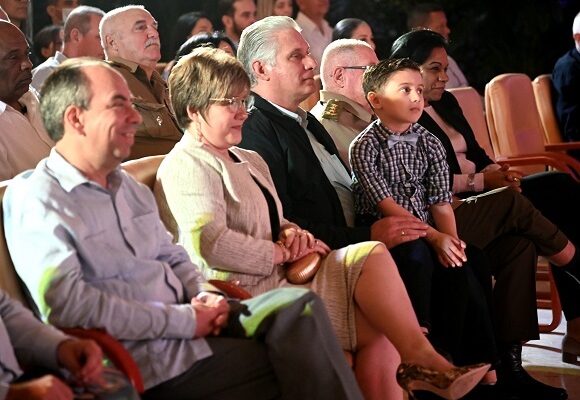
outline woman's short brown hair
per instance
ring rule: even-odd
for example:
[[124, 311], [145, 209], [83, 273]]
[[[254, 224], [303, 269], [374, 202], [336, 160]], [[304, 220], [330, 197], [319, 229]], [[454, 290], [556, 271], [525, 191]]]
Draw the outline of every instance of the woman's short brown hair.
[[235, 58], [221, 49], [209, 48], [197, 48], [187, 55], [181, 58], [170, 74], [168, 82], [171, 102], [179, 125], [184, 131], [188, 127], [191, 121], [188, 115], [188, 109], [192, 109], [204, 116], [211, 103], [210, 98], [223, 98], [250, 88], [250, 81], [240, 62]]

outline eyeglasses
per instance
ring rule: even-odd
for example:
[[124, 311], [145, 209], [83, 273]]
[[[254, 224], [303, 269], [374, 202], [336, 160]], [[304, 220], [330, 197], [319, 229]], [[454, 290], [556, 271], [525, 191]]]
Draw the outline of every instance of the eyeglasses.
[[366, 66], [340, 66], [339, 68], [348, 69], [363, 70], [365, 71], [374, 65], [368, 65]]
[[247, 112], [251, 109], [254, 103], [254, 97], [250, 95], [249, 97], [243, 98], [234, 97], [228, 98], [209, 98], [210, 102], [219, 104], [221, 105], [228, 106], [228, 109], [233, 113], [237, 113], [241, 109]]

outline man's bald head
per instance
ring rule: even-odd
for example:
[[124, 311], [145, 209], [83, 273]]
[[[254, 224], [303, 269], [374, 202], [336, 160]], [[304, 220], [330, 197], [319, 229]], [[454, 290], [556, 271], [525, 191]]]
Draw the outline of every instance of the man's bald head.
[[363, 107], [368, 108], [362, 87], [362, 78], [364, 71], [364, 67], [376, 64], [378, 59], [374, 51], [370, 45], [360, 40], [352, 39], [340, 39], [331, 43], [325, 50], [322, 57], [321, 68], [321, 81], [324, 89], [344, 96], [358, 103]]

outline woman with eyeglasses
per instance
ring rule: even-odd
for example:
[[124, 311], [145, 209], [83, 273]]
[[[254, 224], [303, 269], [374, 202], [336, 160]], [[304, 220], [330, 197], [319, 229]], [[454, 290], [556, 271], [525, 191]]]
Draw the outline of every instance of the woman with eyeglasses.
[[[435, 351], [421, 331], [404, 287], [393, 261], [383, 243], [365, 242], [334, 251], [307, 231], [285, 219], [267, 166], [259, 154], [236, 147], [242, 138], [242, 127], [251, 106], [249, 79], [240, 62], [217, 49], [200, 48], [179, 60], [169, 79], [170, 95], [178, 122], [185, 132], [183, 138], [167, 156], [159, 168], [155, 190], [162, 216], [168, 227], [208, 278], [234, 281], [254, 295], [281, 286], [287, 286], [285, 263], [297, 261], [312, 253], [322, 255], [322, 264], [311, 282], [305, 284], [323, 298], [334, 329], [344, 350], [353, 353], [355, 374], [366, 399], [401, 399], [401, 392], [394, 383], [396, 375], [402, 388], [412, 390], [421, 387], [449, 398], [457, 398], [468, 392], [484, 375], [490, 365], [456, 368]], [[392, 353], [389, 341], [396, 347], [403, 362], [396, 371], [400, 359]]]

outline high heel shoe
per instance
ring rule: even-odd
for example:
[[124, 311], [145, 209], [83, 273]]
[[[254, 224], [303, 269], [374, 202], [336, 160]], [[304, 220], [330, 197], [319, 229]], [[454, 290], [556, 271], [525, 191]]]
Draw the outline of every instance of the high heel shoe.
[[580, 354], [580, 342], [569, 335], [565, 335], [565, 336], [562, 342], [562, 360], [567, 363], [574, 364], [579, 364], [577, 358]]
[[410, 398], [414, 398], [413, 393], [414, 390], [423, 390], [431, 392], [439, 396], [450, 400], [454, 400], [462, 397], [474, 388], [490, 368], [490, 364], [479, 364], [463, 367], [456, 367], [450, 370], [443, 372], [437, 371], [413, 364], [407, 364], [403, 363], [398, 367], [396, 376], [398, 384], [408, 393]]

